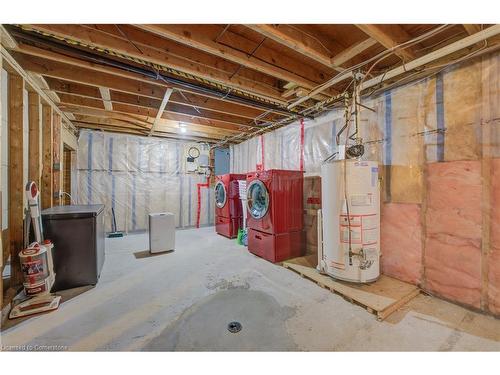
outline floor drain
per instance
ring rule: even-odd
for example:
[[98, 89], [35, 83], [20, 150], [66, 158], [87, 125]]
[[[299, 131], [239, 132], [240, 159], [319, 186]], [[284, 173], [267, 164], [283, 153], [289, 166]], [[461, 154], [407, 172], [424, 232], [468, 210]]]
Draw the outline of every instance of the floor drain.
[[242, 326], [239, 322], [233, 321], [228, 324], [228, 330], [232, 333], [236, 333], [242, 330]]

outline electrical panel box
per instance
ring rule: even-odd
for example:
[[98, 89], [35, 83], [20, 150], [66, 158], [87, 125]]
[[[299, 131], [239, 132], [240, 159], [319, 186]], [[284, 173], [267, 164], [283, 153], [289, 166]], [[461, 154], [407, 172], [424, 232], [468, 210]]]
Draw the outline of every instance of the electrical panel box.
[[210, 149], [207, 144], [194, 143], [190, 143], [185, 146], [184, 151], [184, 166], [186, 173], [204, 174], [208, 171], [209, 163], [209, 155]]

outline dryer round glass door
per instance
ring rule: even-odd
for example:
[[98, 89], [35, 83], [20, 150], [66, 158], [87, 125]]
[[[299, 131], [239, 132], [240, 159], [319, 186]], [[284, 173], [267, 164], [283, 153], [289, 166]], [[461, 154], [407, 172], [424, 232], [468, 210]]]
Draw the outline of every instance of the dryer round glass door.
[[226, 204], [227, 196], [225, 187], [222, 181], [218, 181], [220, 182], [217, 182], [214, 189], [215, 193], [215, 201], [216, 205], [218, 208], [222, 208]]
[[255, 219], [259, 219], [263, 218], [266, 214], [269, 208], [269, 195], [267, 189], [264, 184], [259, 180], [253, 180], [249, 185], [247, 189], [247, 205], [250, 215]]

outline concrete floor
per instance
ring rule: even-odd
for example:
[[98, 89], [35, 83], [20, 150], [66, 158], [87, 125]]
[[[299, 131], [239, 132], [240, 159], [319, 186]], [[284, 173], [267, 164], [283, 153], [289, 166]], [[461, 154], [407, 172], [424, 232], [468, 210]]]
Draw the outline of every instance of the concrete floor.
[[[214, 233], [213, 228], [177, 231], [176, 252], [147, 257], [147, 234], [132, 235], [116, 239], [107, 239], [106, 258], [100, 281], [97, 286], [63, 303], [57, 311], [29, 319], [7, 328], [1, 333], [2, 350], [69, 350], [92, 351], [152, 350], [210, 351], [235, 350], [264, 351], [305, 350], [326, 351], [410, 351], [496, 351], [500, 350], [500, 320], [472, 312], [439, 299], [422, 295], [383, 322], [378, 322], [373, 315], [290, 271], [253, 256], [243, 247]], [[239, 321], [244, 328], [234, 335], [225, 329], [230, 321]]]

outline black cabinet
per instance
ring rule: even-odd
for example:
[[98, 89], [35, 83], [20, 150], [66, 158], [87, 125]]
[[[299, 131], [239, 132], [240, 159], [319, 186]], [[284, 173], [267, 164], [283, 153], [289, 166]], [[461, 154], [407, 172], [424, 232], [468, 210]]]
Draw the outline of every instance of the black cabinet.
[[78, 205], [56, 206], [42, 211], [42, 220], [45, 239], [50, 239], [54, 244], [54, 267], [56, 275], [55, 282], [52, 291], [68, 289], [88, 285], [96, 285], [104, 262], [105, 252], [104, 211], [104, 205]]

